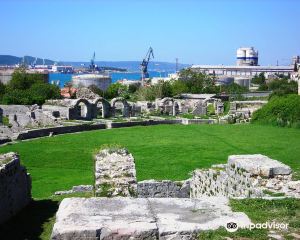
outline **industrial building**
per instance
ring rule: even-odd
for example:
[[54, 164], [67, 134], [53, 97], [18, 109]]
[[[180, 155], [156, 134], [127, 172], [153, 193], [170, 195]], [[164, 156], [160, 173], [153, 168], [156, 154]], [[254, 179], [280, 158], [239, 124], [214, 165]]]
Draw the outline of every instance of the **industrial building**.
[[107, 74], [99, 74], [91, 73], [93, 74], [88, 74], [76, 75], [72, 77], [72, 86], [76, 88], [81, 87], [88, 87], [92, 85], [94, 85], [104, 91], [107, 90], [107, 89], [112, 82], [112, 81], [111, 77]]
[[248, 87], [250, 86], [251, 79], [256, 75], [258, 75], [263, 72], [267, 78], [271, 77], [277, 74], [281, 74], [287, 76], [294, 72], [294, 65], [295, 63], [299, 64], [300, 60], [299, 56], [293, 57], [292, 64], [288, 66], [258, 66], [258, 52], [252, 47], [246, 47], [244, 48], [238, 48], [236, 56], [237, 65], [193, 65], [191, 68], [195, 71], [204, 73], [210, 75], [214, 75], [218, 78], [217, 82], [221, 85], [222, 84], [227, 84], [233, 81], [240, 85]]

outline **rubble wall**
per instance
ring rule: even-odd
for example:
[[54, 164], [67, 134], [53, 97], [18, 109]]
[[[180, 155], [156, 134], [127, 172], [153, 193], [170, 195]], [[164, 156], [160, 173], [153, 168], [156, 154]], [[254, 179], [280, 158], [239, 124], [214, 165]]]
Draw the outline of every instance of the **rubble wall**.
[[259, 154], [254, 154], [252, 155], [232, 155], [228, 157], [228, 163], [221, 167], [217, 167], [204, 170], [198, 169], [193, 172], [191, 183], [191, 197], [198, 198], [205, 196], [216, 196], [239, 197], [261, 197], [265, 195], [264, 192], [270, 190], [273, 192], [283, 192], [287, 193], [288, 191], [286, 187], [292, 178], [292, 172], [290, 167], [276, 160], [271, 159], [266, 156]]
[[18, 155], [14, 153], [9, 153], [0, 155], [0, 224], [4, 222], [9, 219], [28, 204], [31, 200], [31, 178], [27, 173], [25, 168], [20, 165], [20, 161]]
[[147, 180], [139, 182], [138, 181], [137, 187], [137, 191], [138, 197], [143, 198], [189, 198], [190, 196], [190, 182], [189, 180], [183, 181], [178, 181], [174, 182], [169, 180], [158, 181], [152, 180]]
[[137, 189], [137, 185], [135, 165], [134, 159], [132, 155], [127, 150], [123, 148], [114, 147], [110, 147], [100, 151], [95, 157], [95, 190], [96, 196], [105, 196], [109, 197], [120, 196], [126, 197], [127, 196], [136, 196]]

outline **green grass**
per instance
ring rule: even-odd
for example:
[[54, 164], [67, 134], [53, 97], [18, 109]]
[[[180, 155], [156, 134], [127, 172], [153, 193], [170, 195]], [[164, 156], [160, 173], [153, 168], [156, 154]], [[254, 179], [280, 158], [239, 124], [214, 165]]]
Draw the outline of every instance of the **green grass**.
[[[0, 226], [1, 239], [49, 239], [55, 219], [55, 213], [62, 198], [71, 196], [50, 197], [55, 191], [70, 189], [73, 185], [86, 184], [93, 184], [94, 178], [93, 173], [94, 165], [93, 155], [105, 144], [117, 144], [125, 147], [135, 156], [138, 180], [151, 179], [164, 179], [181, 180], [189, 177], [189, 173], [196, 168], [207, 168], [216, 163], [225, 163], [229, 154], [246, 154], [261, 153], [284, 162], [289, 165], [297, 172], [296, 177], [300, 178], [300, 129], [295, 129], [256, 125], [161, 125], [149, 127], [137, 127], [86, 132], [78, 134], [69, 134], [20, 142], [16, 144], [7, 145], [0, 148], [1, 153], [12, 151], [20, 152], [22, 164], [26, 166], [32, 177], [33, 184], [32, 193], [35, 200], [15, 217], [6, 223]], [[234, 211], [243, 211], [255, 222], [263, 222], [274, 219], [288, 221], [293, 231], [299, 231], [300, 225], [300, 201], [292, 199], [272, 201], [251, 199], [249, 200], [232, 200], [231, 204]], [[241, 230], [233, 234], [228, 234], [224, 228], [216, 231], [203, 232], [200, 236], [201, 239], [221, 239], [225, 236], [229, 236], [235, 239], [266, 239], [266, 231], [257, 230], [249, 232], [249, 230]]]
[[[263, 223], [267, 222], [288, 223], [288, 231], [284, 231], [276, 230], [275, 231], [286, 239], [295, 239], [288, 235], [292, 233], [292, 232], [300, 234], [300, 199], [285, 198], [287, 199], [275, 200], [252, 199], [236, 200], [231, 199], [230, 204], [233, 211], [246, 213], [253, 223]], [[248, 239], [263, 240], [268, 239], [268, 230], [262, 229], [257, 229], [251, 230], [245, 229], [241, 229], [236, 232], [232, 233], [227, 232], [226, 228], [221, 228], [215, 231], [207, 231], [203, 232], [199, 235], [199, 239], [212, 240], [220, 240], [225, 238], [223, 237], [229, 237], [233, 239]]]
[[85, 132], [77, 134], [69, 134], [26, 141], [15, 144], [4, 146], [0, 148], [1, 153], [12, 151], [18, 152], [21, 157], [22, 164], [26, 166], [32, 177], [33, 184], [32, 193], [34, 198], [41, 199], [49, 198], [56, 191], [70, 189], [73, 185], [86, 184], [93, 184], [93, 154], [104, 144], [118, 144], [127, 148], [134, 155], [136, 163], [138, 181], [152, 178], [157, 179], [183, 180], [189, 177], [189, 173], [196, 168], [207, 168], [214, 164], [226, 162], [229, 154], [248, 154], [261, 153], [288, 164], [298, 173], [296, 175], [299, 179], [300, 165], [300, 129], [255, 125], [190, 125], [186, 126], [178, 125], [158, 125], [160, 126], [126, 128]]

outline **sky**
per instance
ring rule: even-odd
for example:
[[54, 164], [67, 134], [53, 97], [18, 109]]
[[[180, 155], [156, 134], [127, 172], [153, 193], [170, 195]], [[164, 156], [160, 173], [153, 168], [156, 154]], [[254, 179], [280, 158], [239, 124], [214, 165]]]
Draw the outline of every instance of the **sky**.
[[97, 61], [119, 61], [142, 60], [150, 46], [154, 49], [155, 61], [161, 61], [174, 62], [177, 57], [181, 63], [194, 64], [235, 64], [236, 51], [238, 47], [246, 46], [252, 46], [259, 51], [259, 64], [264, 65], [270, 65], [278, 63], [282, 65], [289, 64], [293, 55], [300, 55], [300, 1], [295, 0], [174, 0], [76, 0], [0, 0], [0, 55], [10, 55], [21, 56], [28, 55], [60, 61], [89, 61], [95, 51]]

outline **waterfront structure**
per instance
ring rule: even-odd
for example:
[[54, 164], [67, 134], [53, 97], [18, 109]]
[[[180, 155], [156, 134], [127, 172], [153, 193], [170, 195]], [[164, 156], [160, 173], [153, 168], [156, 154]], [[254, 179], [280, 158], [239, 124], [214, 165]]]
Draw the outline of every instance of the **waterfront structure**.
[[73, 73], [74, 71], [74, 70], [73, 66], [67, 65], [63, 65], [59, 66], [57, 65], [53, 65], [51, 69], [52, 72], [68, 73]]
[[88, 87], [92, 85], [94, 85], [104, 91], [107, 90], [107, 89], [112, 82], [112, 81], [111, 77], [107, 74], [101, 73], [102, 74], [97, 74], [93, 73], [91, 74], [87, 74], [77, 75], [72, 77], [72, 86], [76, 88], [81, 87]]
[[264, 73], [265, 77], [271, 79], [278, 75], [291, 76], [292, 81], [294, 79], [295, 62], [297, 65], [300, 60], [300, 56], [293, 57], [291, 65], [283, 66], [258, 66], [258, 52], [252, 47], [245, 47], [237, 49], [237, 65], [194, 65], [190, 68], [196, 72], [203, 73], [210, 75], [213, 75], [217, 77], [216, 83], [220, 85], [227, 84], [231, 83], [233, 77], [234, 82], [240, 85], [248, 88], [250, 87], [251, 79], [255, 76]]

